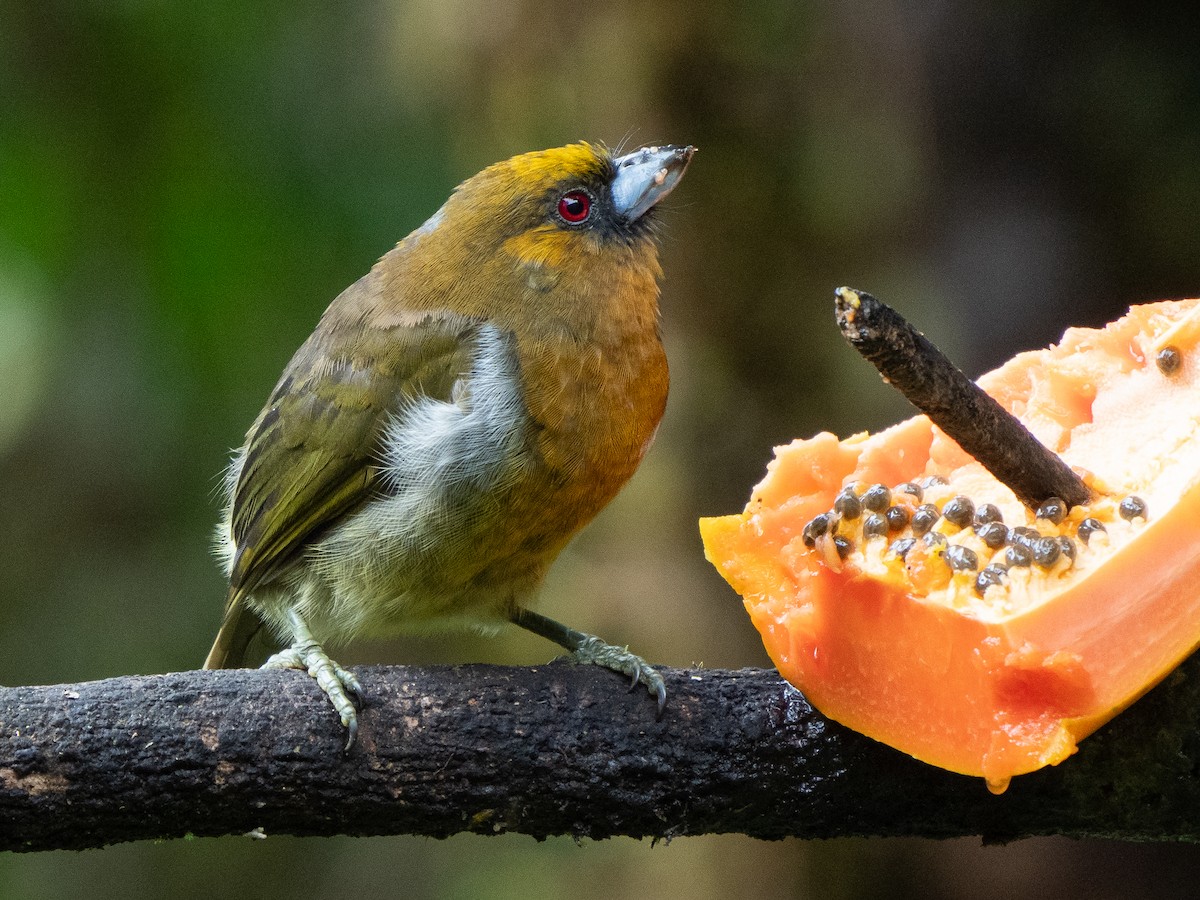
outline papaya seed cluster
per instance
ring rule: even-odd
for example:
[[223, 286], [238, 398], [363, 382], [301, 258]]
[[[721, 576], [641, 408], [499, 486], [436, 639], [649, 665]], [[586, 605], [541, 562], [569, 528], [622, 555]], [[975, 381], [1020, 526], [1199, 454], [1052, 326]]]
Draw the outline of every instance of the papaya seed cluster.
[[[1098, 518], [1087, 510], [1071, 510], [1061, 498], [1050, 497], [1037, 508], [1032, 524], [1006, 525], [1001, 509], [989, 502], [976, 504], [970, 497], [952, 492], [944, 478], [935, 475], [917, 482], [906, 482], [891, 489], [882, 484], [849, 483], [836, 495], [832, 510], [813, 517], [801, 530], [803, 545], [819, 553], [825, 564], [837, 572], [856, 549], [866, 550], [875, 542], [887, 542], [883, 557], [905, 563], [911, 576], [918, 569], [935, 587], [959, 573], [973, 578], [974, 593], [981, 597], [992, 586], [1002, 585], [1016, 569], [1058, 574], [1073, 568], [1081, 549], [1108, 532], [1102, 518], [1113, 519], [1111, 502]], [[1146, 520], [1147, 506], [1139, 496], [1129, 495], [1116, 504], [1116, 515], [1130, 524]]]

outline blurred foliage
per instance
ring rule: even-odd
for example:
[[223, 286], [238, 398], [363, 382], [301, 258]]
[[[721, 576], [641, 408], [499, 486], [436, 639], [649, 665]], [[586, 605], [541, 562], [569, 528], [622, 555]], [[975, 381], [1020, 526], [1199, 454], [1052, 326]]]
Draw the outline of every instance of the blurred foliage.
[[[511, 153], [587, 137], [615, 143], [694, 142], [701, 150], [665, 215], [663, 307], [674, 375], [672, 400], [656, 447], [627, 491], [565, 555], [545, 590], [544, 610], [668, 664], [761, 665], [766, 659], [734, 596], [702, 560], [695, 517], [740, 509], [776, 444], [823, 429], [844, 433], [889, 423], [908, 411], [836, 337], [830, 292], [846, 282], [892, 301], [973, 374], [1057, 337], [1067, 325], [1105, 322], [1132, 302], [1197, 293], [1200, 275], [1194, 220], [1200, 197], [1200, 59], [1192, 20], [1050, 0], [952, 4], [748, 1], [710, 4], [515, 0], [353, 4], [166, 3], [161, 0], [0, 0], [0, 534], [6, 583], [0, 595], [0, 683], [53, 683], [198, 666], [216, 626], [224, 590], [208, 550], [220, 471], [283, 364], [331, 298], [437, 206], [457, 181]], [[0, 897], [161, 896], [663, 897], [786, 896], [858, 897], [1183, 896], [1198, 874], [1193, 850], [1045, 840], [987, 849], [970, 842], [872, 841], [759, 844], [734, 836], [678, 840], [666, 847], [622, 841], [586, 846], [521, 839], [210, 840], [0, 859]], [[508, 632], [490, 641], [470, 636], [351, 648], [342, 660], [541, 662], [553, 652], [543, 641]]]

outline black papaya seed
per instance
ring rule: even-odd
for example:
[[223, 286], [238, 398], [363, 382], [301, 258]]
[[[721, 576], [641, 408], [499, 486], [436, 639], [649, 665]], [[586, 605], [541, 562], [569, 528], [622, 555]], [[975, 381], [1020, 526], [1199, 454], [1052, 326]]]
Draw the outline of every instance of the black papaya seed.
[[976, 592], [979, 596], [983, 596], [988, 587], [1002, 584], [1004, 574], [1006, 570], [1003, 567], [995, 565], [989, 565], [979, 572], [975, 580], [974, 587]]
[[846, 520], [855, 520], [861, 515], [862, 509], [861, 500], [852, 488], [848, 486], [841, 491], [834, 500], [833, 510]]
[[1057, 540], [1052, 537], [1041, 537], [1032, 542], [1031, 549], [1033, 562], [1043, 568], [1049, 568], [1057, 561], [1061, 553], [1061, 548]]
[[974, 504], [967, 496], [957, 495], [946, 503], [942, 510], [942, 515], [952, 524], [960, 528], [965, 527], [971, 523], [975, 514]]
[[1003, 518], [1002, 513], [996, 505], [989, 503], [984, 503], [977, 507], [974, 518], [973, 523], [977, 529], [989, 523], [1002, 522]]
[[969, 548], [958, 545], [951, 545], [944, 551], [943, 556], [954, 571], [973, 571], [979, 568], [977, 554]]
[[889, 529], [894, 532], [902, 531], [909, 524], [911, 516], [906, 507], [900, 506], [891, 506], [885, 511], [885, 516]]
[[917, 536], [925, 535], [936, 524], [941, 515], [936, 506], [929, 504], [923, 504], [912, 514], [911, 523], [913, 534]]
[[1097, 518], [1089, 517], [1084, 519], [1080, 522], [1077, 530], [1077, 534], [1079, 538], [1084, 544], [1088, 543], [1094, 534], [1107, 532], [1105, 527]]
[[1074, 541], [1067, 536], [1063, 535], [1058, 537], [1057, 539], [1062, 555], [1073, 563], [1077, 555], [1077, 550]]
[[863, 524], [863, 534], [864, 538], [878, 537], [886, 537], [889, 531], [889, 527], [886, 518], [878, 513], [874, 512], [870, 512], [864, 517]]
[[1036, 512], [1036, 518], [1046, 520], [1056, 525], [1061, 523], [1066, 517], [1068, 510], [1067, 505], [1061, 498], [1055, 497], [1050, 497], [1040, 505]]
[[830, 530], [831, 518], [828, 514], [823, 513], [817, 515], [806, 524], [802, 531], [802, 540], [806, 547], [811, 548], [815, 546], [816, 539], [825, 534]]
[[1134, 495], [1130, 495], [1123, 499], [1119, 505], [1119, 513], [1122, 518], [1128, 521], [1131, 521], [1136, 518], [1145, 518], [1146, 512], [1146, 502], [1141, 498]]
[[1003, 523], [996, 521], [984, 523], [977, 531], [977, 535], [989, 549], [997, 550], [1004, 546], [1009, 541], [1009, 530]]
[[1182, 356], [1180, 351], [1175, 346], [1168, 346], [1161, 349], [1157, 354], [1155, 360], [1157, 366], [1162, 373], [1169, 376], [1178, 371], [1182, 363]]
[[1005, 562], [1007, 566], [1015, 566], [1026, 567], [1032, 564], [1032, 553], [1027, 545], [1019, 543], [1011, 543], [1005, 551]]
[[887, 509], [891, 502], [891, 492], [884, 484], [875, 484], [868, 488], [864, 493], [861, 498], [863, 506], [868, 510], [875, 512], [882, 512]]

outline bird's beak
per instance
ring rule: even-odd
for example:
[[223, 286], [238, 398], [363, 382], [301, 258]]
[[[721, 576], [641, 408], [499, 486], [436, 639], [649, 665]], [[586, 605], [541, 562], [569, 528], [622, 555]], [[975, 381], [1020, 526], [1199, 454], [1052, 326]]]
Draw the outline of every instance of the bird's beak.
[[693, 146], [665, 146], [661, 147], [646, 147], [615, 159], [617, 173], [611, 187], [612, 199], [617, 212], [628, 222], [635, 222], [672, 190], [682, 177], [695, 151]]

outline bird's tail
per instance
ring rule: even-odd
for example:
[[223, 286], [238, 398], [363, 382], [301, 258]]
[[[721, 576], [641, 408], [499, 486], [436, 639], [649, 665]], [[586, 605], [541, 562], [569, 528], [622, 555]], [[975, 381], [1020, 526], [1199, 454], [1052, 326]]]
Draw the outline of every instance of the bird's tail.
[[246, 597], [237, 591], [232, 589], [222, 624], [202, 668], [209, 669], [237, 668], [242, 666], [249, 643], [261, 627], [261, 621], [246, 605]]

